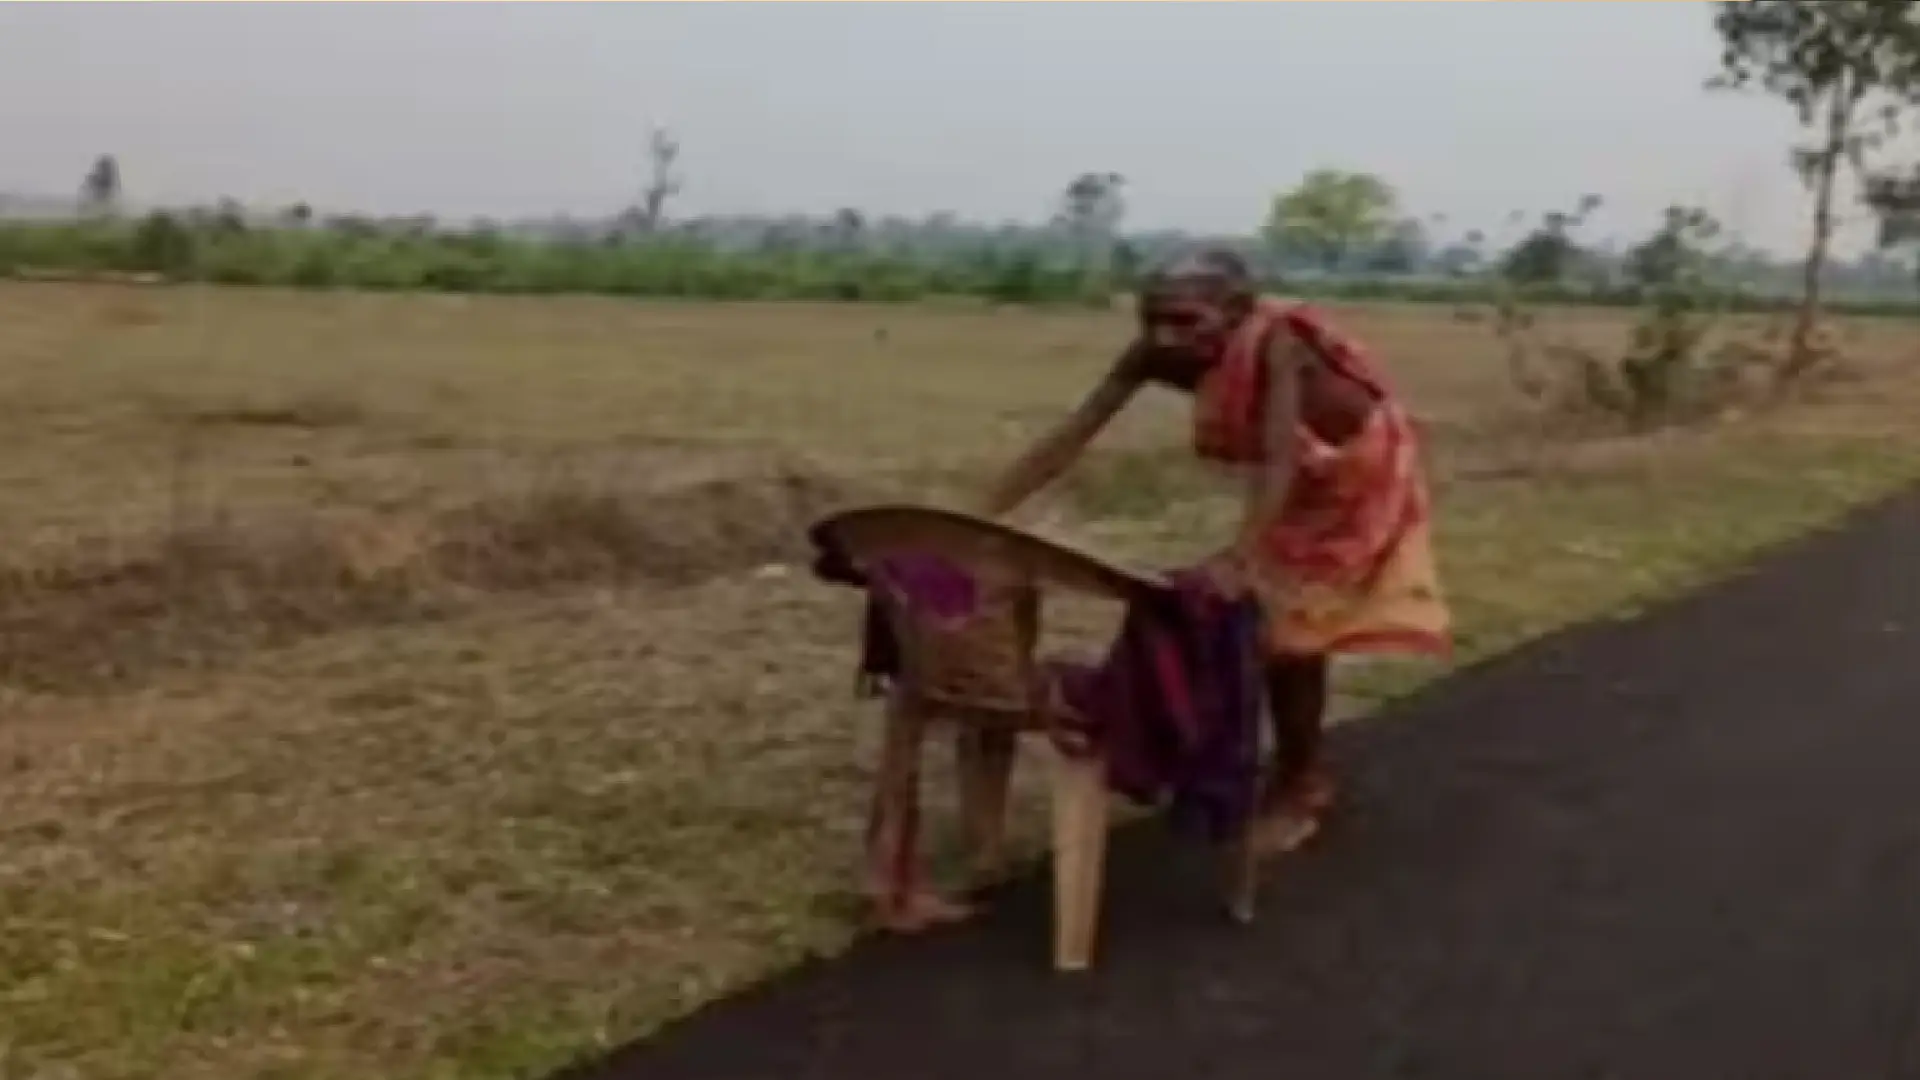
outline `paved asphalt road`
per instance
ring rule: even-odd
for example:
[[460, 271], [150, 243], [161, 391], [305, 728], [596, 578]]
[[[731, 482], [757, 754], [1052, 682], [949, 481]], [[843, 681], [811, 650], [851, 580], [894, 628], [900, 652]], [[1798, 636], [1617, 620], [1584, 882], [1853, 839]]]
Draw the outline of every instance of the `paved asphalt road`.
[[1721, 587], [1631, 622], [1581, 628], [1456, 677], [1381, 717], [1339, 733], [1354, 805], [1317, 848], [1272, 871], [1260, 924], [1240, 930], [1218, 917], [1203, 860], [1149, 825], [1116, 837], [1101, 965], [1089, 976], [1063, 980], [1046, 971], [1047, 896], [1040, 876], [1013, 885], [981, 923], [932, 940], [873, 942], [697, 1015], [673, 1030], [574, 1074], [572, 1080], [1200, 1080], [1205, 1077], [1304, 1080], [1862, 1080], [1920, 1075], [1920, 494], [1871, 511]]

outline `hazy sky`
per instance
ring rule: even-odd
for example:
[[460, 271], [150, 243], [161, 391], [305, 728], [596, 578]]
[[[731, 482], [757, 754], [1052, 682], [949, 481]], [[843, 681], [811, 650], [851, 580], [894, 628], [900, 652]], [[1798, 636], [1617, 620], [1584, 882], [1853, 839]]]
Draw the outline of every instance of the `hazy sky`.
[[117, 153], [132, 201], [238, 198], [249, 203], [311, 202], [321, 209], [504, 215], [613, 211], [634, 198], [648, 124], [667, 124], [682, 137], [687, 186], [679, 212], [866, 210], [869, 214], [953, 211], [970, 218], [1039, 218], [1072, 173], [1096, 168], [1129, 178], [1130, 224], [1242, 231], [1261, 218], [1272, 193], [1316, 165], [1376, 170], [1398, 185], [1410, 211], [1447, 214], [1456, 227], [1498, 228], [1512, 209], [1552, 210], [1591, 190], [1609, 198], [1603, 232], [1641, 234], [1669, 201], [1706, 202], [1757, 243], [1793, 245], [1804, 231], [1803, 196], [1784, 163], [1794, 121], [1784, 105], [1703, 92], [1717, 58], [1707, 4], [1658, 2], [1449, 3], [1376, 1], [1352, 3], [0, 4], [0, 191], [66, 194], [98, 152]]

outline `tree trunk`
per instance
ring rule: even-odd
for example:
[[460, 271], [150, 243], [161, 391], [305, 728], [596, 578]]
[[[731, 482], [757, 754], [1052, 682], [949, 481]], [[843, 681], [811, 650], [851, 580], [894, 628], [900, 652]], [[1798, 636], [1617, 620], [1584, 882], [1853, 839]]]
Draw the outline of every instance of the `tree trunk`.
[[1813, 234], [1803, 268], [1803, 294], [1785, 360], [1776, 373], [1776, 387], [1786, 388], [1817, 367], [1822, 357], [1816, 348], [1815, 336], [1820, 322], [1822, 299], [1822, 281], [1834, 228], [1833, 197], [1840, 163], [1845, 153], [1854, 103], [1850, 86], [1844, 76], [1831, 92], [1827, 121], [1826, 140], [1817, 162]]

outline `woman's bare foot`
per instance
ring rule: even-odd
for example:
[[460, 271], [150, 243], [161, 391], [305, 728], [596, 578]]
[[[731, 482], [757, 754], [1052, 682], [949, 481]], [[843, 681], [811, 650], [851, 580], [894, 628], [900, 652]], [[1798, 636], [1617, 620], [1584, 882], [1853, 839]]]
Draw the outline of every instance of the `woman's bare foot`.
[[1316, 768], [1301, 774], [1285, 787], [1272, 791], [1250, 827], [1249, 842], [1252, 852], [1257, 855], [1286, 853], [1302, 847], [1319, 833], [1323, 816], [1333, 808], [1338, 798], [1337, 784], [1325, 770]]
[[875, 897], [876, 923], [890, 933], [912, 934], [963, 921], [975, 914], [970, 905], [948, 899], [929, 889], [919, 888], [902, 893]]
[[1297, 850], [1316, 836], [1320, 829], [1320, 820], [1317, 814], [1299, 807], [1283, 807], [1261, 813], [1251, 825], [1248, 843], [1252, 854], [1257, 857], [1281, 854]]

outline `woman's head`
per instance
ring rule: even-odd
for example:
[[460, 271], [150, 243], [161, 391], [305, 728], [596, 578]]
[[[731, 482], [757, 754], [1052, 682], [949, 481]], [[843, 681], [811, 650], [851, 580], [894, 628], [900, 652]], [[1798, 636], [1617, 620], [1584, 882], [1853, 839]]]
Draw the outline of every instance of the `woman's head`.
[[1139, 294], [1138, 308], [1142, 337], [1154, 348], [1206, 360], [1216, 355], [1233, 329], [1251, 308], [1257, 290], [1246, 262], [1232, 252], [1221, 249], [1204, 249], [1181, 256], [1146, 276]]

